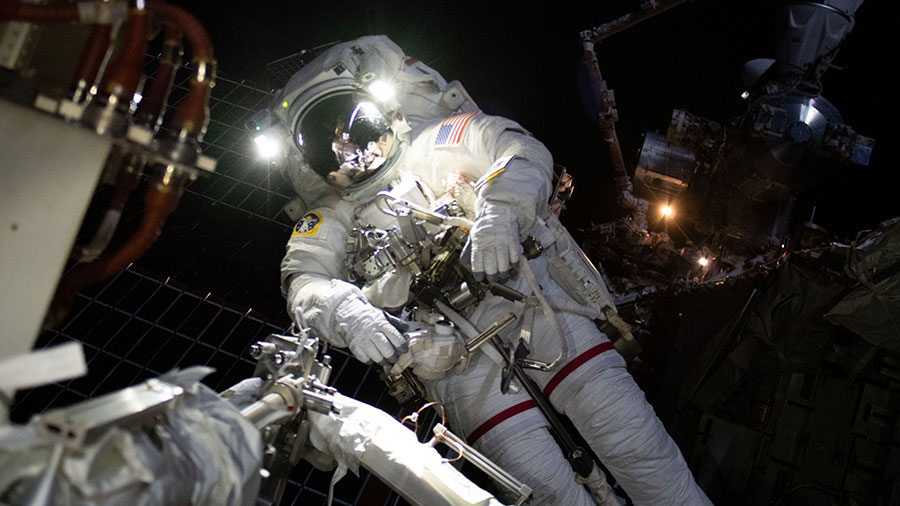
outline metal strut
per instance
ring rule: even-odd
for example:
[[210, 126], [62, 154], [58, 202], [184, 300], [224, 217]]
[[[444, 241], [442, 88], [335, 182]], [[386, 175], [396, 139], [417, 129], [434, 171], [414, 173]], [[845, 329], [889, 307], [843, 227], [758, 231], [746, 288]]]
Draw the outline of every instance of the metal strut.
[[502, 343], [498, 337], [493, 337], [490, 342], [500, 354], [510, 370], [535, 403], [550, 425], [550, 430], [573, 469], [580, 477], [585, 478], [591, 475], [595, 465], [589, 453], [579, 446], [567, 431], [556, 412], [537, 384], [530, 378]]

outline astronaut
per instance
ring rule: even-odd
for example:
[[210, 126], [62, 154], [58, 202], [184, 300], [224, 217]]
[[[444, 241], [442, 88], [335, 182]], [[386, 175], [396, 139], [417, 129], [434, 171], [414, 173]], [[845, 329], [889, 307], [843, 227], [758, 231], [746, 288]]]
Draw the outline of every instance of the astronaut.
[[[572, 422], [637, 505], [705, 505], [711, 503], [696, 484], [680, 452], [626, 370], [624, 361], [592, 321], [590, 311], [576, 301], [551, 275], [554, 259], [582, 253], [548, 209], [553, 160], [545, 147], [516, 122], [480, 112], [458, 83], [447, 83], [436, 71], [409, 57], [386, 37], [366, 37], [330, 48], [290, 79], [273, 110], [280, 130], [289, 132], [290, 151], [285, 160], [305, 208], [290, 237], [282, 267], [282, 287], [292, 319], [333, 345], [348, 348], [357, 359], [395, 372], [407, 366], [418, 375], [430, 398], [443, 404], [451, 427], [498, 464], [535, 489], [533, 505], [586, 505], [596, 503], [584, 487], [576, 485], [572, 469], [547, 429], [547, 422], [523, 390], [501, 393], [503, 367], [486, 345], [467, 355], [457, 332], [448, 333], [438, 320], [445, 316], [462, 328], [484, 330], [508, 312], [523, 316], [529, 304], [473, 288], [494, 283], [526, 295], [541, 295], [541, 309], [532, 310], [531, 326], [502, 331], [500, 338], [512, 346], [529, 330], [528, 357], [554, 364], [550, 371], [528, 371], [554, 406]], [[456, 299], [437, 296], [428, 317], [418, 318], [416, 329], [434, 329], [410, 340], [384, 310], [412, 321], [421, 310], [409, 312], [410, 301], [422, 299], [420, 261], [431, 249], [414, 250], [406, 259], [395, 253], [385, 262], [361, 254], [352, 242], [385, 244], [398, 233], [409, 246], [410, 208], [457, 216], [455, 223], [469, 223], [467, 245], [460, 258], [471, 291]], [[530, 235], [538, 239], [544, 253], [524, 262], [521, 241]], [[375, 82], [392, 82], [398, 89], [393, 98], [375, 96]], [[428, 224], [428, 236], [444, 231], [439, 224]], [[429, 346], [427, 336], [442, 337], [441, 345]]]

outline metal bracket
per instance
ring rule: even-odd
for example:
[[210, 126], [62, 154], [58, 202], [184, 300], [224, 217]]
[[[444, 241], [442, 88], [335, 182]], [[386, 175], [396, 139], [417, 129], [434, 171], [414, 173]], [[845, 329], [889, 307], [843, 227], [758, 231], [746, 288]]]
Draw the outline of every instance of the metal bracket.
[[533, 489], [517, 479], [491, 461], [441, 424], [439, 422], [433, 429], [435, 440], [456, 449], [464, 459], [471, 463], [490, 476], [499, 485], [517, 495], [517, 499], [513, 504], [517, 506], [521, 505], [531, 496]]
[[143, 383], [69, 407], [49, 411], [40, 417], [41, 431], [54, 438], [62, 441], [71, 448], [78, 449], [91, 442], [104, 433], [110, 426], [136, 424], [152, 419], [170, 409], [184, 393], [183, 388], [155, 379], [149, 379]]

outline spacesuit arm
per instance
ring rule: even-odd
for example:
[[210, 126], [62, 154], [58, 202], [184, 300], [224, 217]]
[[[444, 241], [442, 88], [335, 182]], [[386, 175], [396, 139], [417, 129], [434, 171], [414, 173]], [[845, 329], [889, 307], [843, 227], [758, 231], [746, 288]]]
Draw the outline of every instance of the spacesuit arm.
[[403, 346], [404, 341], [401, 335], [386, 319], [382, 311], [371, 305], [358, 287], [341, 279], [347, 275], [344, 265], [344, 242], [350, 223], [349, 211], [338, 203], [332, 207], [324, 207], [308, 212], [296, 224], [287, 245], [287, 252], [281, 264], [282, 290], [286, 298], [288, 312], [299, 327], [313, 329], [319, 337], [336, 346], [348, 348], [360, 360], [366, 363], [392, 363], [397, 357], [397, 349]]
[[347, 234], [349, 223], [348, 217], [342, 215], [337, 207], [325, 205], [308, 212], [297, 222], [287, 243], [285, 256], [281, 264], [281, 288], [286, 300], [288, 313], [297, 325], [312, 328], [324, 339], [334, 345], [344, 347], [348, 345], [335, 330], [333, 319], [336, 307], [346, 298], [362, 294], [356, 286], [341, 280], [344, 275], [343, 259], [344, 255], [343, 241]]
[[508, 204], [516, 216], [520, 232], [531, 227], [538, 212], [538, 207], [547, 203], [551, 190], [553, 160], [550, 153], [543, 144], [517, 123], [508, 119], [481, 113], [472, 118], [474, 131], [465, 137], [464, 142], [471, 144], [470, 149], [484, 151], [485, 157], [494, 161], [493, 165], [483, 168], [483, 173], [476, 175], [480, 178], [475, 210], [478, 217], [487, 202]]
[[289, 313], [292, 319], [297, 325], [311, 328], [321, 337], [331, 344], [340, 347], [349, 347], [346, 336], [337, 331], [337, 325], [335, 314], [337, 307], [343, 302], [355, 296], [362, 298], [362, 294], [356, 286], [336, 278], [328, 278], [315, 273], [305, 272], [291, 276], [286, 297]]
[[518, 124], [508, 119], [479, 113], [472, 116], [463, 137], [467, 148], [474, 156], [475, 168], [478, 179], [476, 184], [477, 198], [475, 204], [476, 221], [469, 234], [470, 265], [476, 276], [485, 275], [490, 279], [496, 276], [503, 276], [518, 264], [521, 251], [521, 232], [528, 230], [533, 224], [541, 206], [547, 204], [552, 176], [552, 158], [546, 148]]

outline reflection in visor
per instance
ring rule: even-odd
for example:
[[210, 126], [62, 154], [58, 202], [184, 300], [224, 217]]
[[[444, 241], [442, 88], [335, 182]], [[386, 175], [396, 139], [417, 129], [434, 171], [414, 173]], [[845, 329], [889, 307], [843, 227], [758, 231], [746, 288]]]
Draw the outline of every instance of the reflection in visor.
[[327, 97], [313, 105], [302, 116], [295, 129], [297, 144], [310, 166], [331, 185], [343, 188], [355, 185], [371, 177], [386, 165], [394, 139], [390, 123], [377, 105], [369, 100], [365, 94], [346, 92]]
[[[355, 138], [368, 139], [372, 137], [371, 132], [372, 126], [384, 122], [383, 116], [374, 103], [363, 101], [358, 104], [351, 114], [345, 129], [341, 129], [339, 124], [332, 143], [332, 150], [337, 158], [339, 169], [328, 174], [328, 178], [330, 182], [338, 186], [345, 187], [367, 179], [371, 172], [376, 170], [383, 165], [385, 152], [389, 147], [389, 143], [383, 138], [385, 134], [379, 135], [378, 141], [370, 141], [366, 142], [365, 148], [354, 142]], [[364, 134], [351, 136], [351, 131], [355, 134], [362, 129]]]

